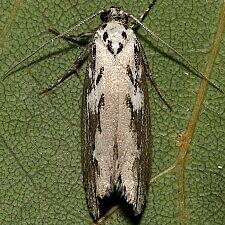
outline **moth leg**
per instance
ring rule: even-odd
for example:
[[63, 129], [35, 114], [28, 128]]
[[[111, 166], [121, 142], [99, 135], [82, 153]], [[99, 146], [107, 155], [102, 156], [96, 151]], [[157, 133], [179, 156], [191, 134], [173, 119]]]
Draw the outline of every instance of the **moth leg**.
[[[88, 42], [89, 44], [90, 39], [93, 35], [94, 34], [91, 32], [86, 33], [82, 33], [78, 35], [63, 35], [59, 37], [65, 40], [70, 43], [82, 45], [86, 46], [87, 44]], [[49, 28], [48, 31], [56, 36], [62, 35], [61, 34], [58, 30], [51, 28]]]
[[59, 79], [53, 84], [49, 87], [45, 89], [41, 92], [40, 93], [40, 94], [47, 93], [49, 91], [50, 91], [57, 86], [63, 82], [67, 79], [72, 75], [75, 74], [79, 77], [78, 73], [77, 72], [79, 68], [80, 68], [83, 63], [87, 58], [89, 54], [88, 53], [88, 49], [89, 45], [88, 45], [85, 50], [82, 51], [80, 55], [79, 55], [75, 61], [74, 65], [70, 68], [70, 70], [66, 73]]
[[154, 73], [150, 70], [147, 60], [146, 55], [145, 56], [144, 52], [142, 48], [143, 62], [145, 67], [147, 71], [147, 73], [146, 73], [149, 79], [155, 90], [161, 99], [170, 110], [172, 111], [172, 108], [168, 102], [164, 97], [162, 93], [160, 91], [154, 77]]
[[[139, 21], [143, 22], [143, 21], [150, 11], [155, 5], [157, 1], [158, 0], [153, 0], [149, 5], [148, 7], [139, 18]], [[137, 31], [139, 29], [140, 25], [141, 24], [138, 24], [134, 22], [134, 23], [131, 27], [132, 29]]]

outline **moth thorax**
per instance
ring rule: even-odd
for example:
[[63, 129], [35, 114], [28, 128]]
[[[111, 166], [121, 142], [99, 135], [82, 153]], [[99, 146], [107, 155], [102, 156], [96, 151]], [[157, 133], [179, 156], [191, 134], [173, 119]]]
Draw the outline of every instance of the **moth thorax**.
[[120, 9], [120, 7], [116, 7], [112, 6], [111, 8], [104, 11], [100, 14], [100, 18], [104, 24], [105, 23], [115, 20], [116, 21], [122, 22], [120, 23], [124, 24], [128, 24], [128, 16], [125, 12]]

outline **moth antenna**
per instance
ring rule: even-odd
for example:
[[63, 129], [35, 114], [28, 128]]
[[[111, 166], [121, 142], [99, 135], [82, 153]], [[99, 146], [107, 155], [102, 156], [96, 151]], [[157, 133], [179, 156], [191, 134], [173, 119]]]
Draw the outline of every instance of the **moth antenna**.
[[[149, 5], [148, 7], [142, 14], [139, 18], [139, 21], [143, 22], [146, 17], [151, 9], [154, 7], [157, 1], [158, 0], [153, 0]], [[140, 25], [140, 24], [135, 23], [129, 27], [134, 30], [135, 30], [139, 29]]]
[[79, 27], [88, 21], [92, 19], [104, 11], [105, 10], [102, 10], [97, 13], [92, 15], [85, 19], [81, 22], [70, 28], [66, 31], [62, 33], [61, 33], [53, 38], [49, 40], [40, 46], [34, 51], [30, 54], [21, 60], [13, 66], [8, 70], [5, 72], [5, 76], [3, 77], [3, 81], [4, 80], [10, 76], [11, 75], [10, 72], [19, 65], [34, 55], [43, 48], [47, 45], [51, 43], [55, 40], [67, 34], [72, 31], [76, 28]]
[[174, 48], [172, 47], [168, 44], [162, 39], [152, 31], [145, 26], [141, 21], [132, 15], [130, 14], [126, 14], [131, 18], [138, 24], [144, 28], [151, 36], [154, 40], [159, 41], [169, 49], [171, 50], [181, 58], [195, 73], [194, 74], [198, 77], [202, 79], [208, 80], [207, 81], [210, 85], [218, 90], [223, 93], [225, 92], [219, 87], [211, 81], [193, 66], [191, 62], [188, 60], [180, 53]]
[[139, 18], [139, 21], [142, 22], [143, 22], [143, 21], [148, 14], [150, 10], [154, 7], [157, 1], [158, 0], [153, 0], [149, 5], [148, 7], [144, 12]]

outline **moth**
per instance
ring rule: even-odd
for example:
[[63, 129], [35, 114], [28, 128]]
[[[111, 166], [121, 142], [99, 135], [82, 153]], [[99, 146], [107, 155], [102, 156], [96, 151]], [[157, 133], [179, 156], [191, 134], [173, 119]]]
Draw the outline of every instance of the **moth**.
[[120, 8], [112, 7], [99, 14], [103, 24], [96, 32], [90, 47], [90, 53], [88, 71], [85, 81], [84, 92], [83, 97], [84, 104], [82, 127], [83, 125], [83, 147], [82, 156], [84, 179], [84, 183], [87, 196], [88, 205], [91, 213], [95, 219], [99, 217], [100, 213], [99, 206], [99, 201], [109, 195], [114, 191], [118, 191], [133, 208], [134, 214], [137, 215], [141, 213], [145, 203], [148, 190], [150, 173], [150, 155], [149, 142], [151, 141], [150, 130], [149, 101], [146, 80], [147, 68], [144, 53], [132, 29], [128, 27], [128, 16]]
[[135, 27], [129, 27], [128, 22], [129, 18], [133, 19], [137, 26], [142, 26], [154, 38], [160, 41], [179, 56], [195, 71], [197, 76], [208, 80], [210, 84], [218, 88], [199, 72], [179, 53], [142, 24], [143, 20], [156, 1], [154, 0], [149, 6], [142, 16], [138, 19], [131, 15], [114, 6], [91, 16], [62, 34], [54, 30], [56, 37], [45, 43], [35, 51], [11, 68], [7, 73], [21, 63], [29, 58], [42, 48], [53, 41], [57, 38], [63, 38], [70, 42], [76, 42], [68, 33], [99, 14], [102, 24], [93, 35], [91, 33], [91, 38], [86, 48], [77, 59], [71, 69], [60, 79], [54, 84], [42, 92], [48, 92], [64, 81], [72, 75], [77, 73], [83, 59], [88, 58], [88, 67], [85, 79], [83, 95], [82, 122], [82, 156], [83, 178], [87, 201], [91, 215], [97, 220], [101, 214], [100, 206], [101, 200], [108, 197], [114, 192], [118, 192], [133, 209], [134, 215], [142, 214], [146, 201], [149, 185], [151, 162], [151, 148], [150, 144], [152, 140], [150, 128], [150, 122], [149, 103], [147, 83], [146, 79], [149, 78], [155, 89], [164, 102], [169, 106], [158, 89], [148, 65], [143, 49], [134, 32]]

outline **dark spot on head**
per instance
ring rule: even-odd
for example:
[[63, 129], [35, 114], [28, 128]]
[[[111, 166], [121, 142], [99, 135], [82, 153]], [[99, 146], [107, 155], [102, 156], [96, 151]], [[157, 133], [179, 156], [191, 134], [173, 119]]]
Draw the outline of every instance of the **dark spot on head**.
[[103, 39], [106, 43], [106, 41], [108, 37], [108, 33], [106, 32], [105, 31], [103, 35]]
[[117, 50], [117, 54], [121, 52], [123, 48], [123, 44], [121, 43], [119, 43], [119, 48]]
[[114, 54], [112, 47], [112, 41], [107, 40], [109, 41], [108, 42], [107, 47], [110, 53], [113, 54]]
[[125, 40], [127, 37], [127, 36], [126, 32], [123, 31], [122, 34], [122, 36]]

